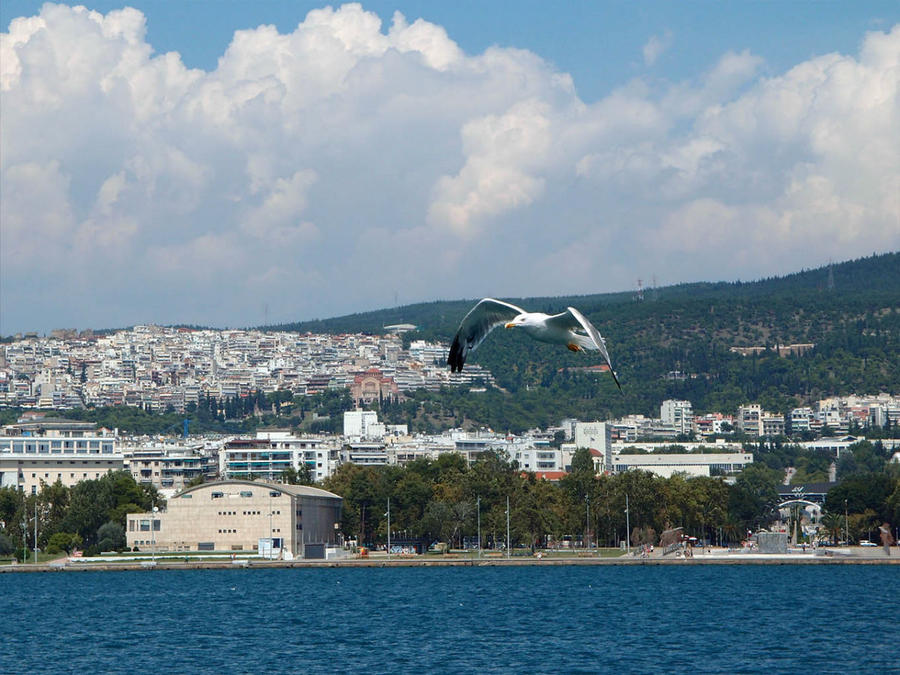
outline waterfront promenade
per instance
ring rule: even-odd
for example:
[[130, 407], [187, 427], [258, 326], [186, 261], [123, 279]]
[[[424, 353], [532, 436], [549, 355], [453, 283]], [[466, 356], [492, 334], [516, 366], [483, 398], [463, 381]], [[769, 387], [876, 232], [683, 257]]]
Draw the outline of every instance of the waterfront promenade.
[[366, 557], [351, 557], [329, 560], [270, 560], [254, 557], [234, 558], [229, 557], [192, 559], [182, 557], [160, 556], [153, 560], [148, 558], [70, 559], [63, 558], [47, 563], [32, 563], [0, 566], [0, 573], [29, 572], [129, 571], [209, 569], [337, 568], [410, 567], [492, 567], [553, 566], [626, 566], [769, 565], [900, 565], [900, 548], [894, 547], [891, 556], [885, 556], [882, 548], [847, 547], [838, 549], [821, 549], [816, 553], [811, 551], [780, 554], [769, 554], [713, 549], [708, 553], [696, 552], [692, 558], [679, 558], [661, 555], [657, 552], [647, 557], [624, 555], [613, 557], [601, 557], [582, 555], [537, 557], [520, 555], [509, 558], [493, 555], [482, 557], [468, 555], [416, 556], [391, 556], [377, 554]]

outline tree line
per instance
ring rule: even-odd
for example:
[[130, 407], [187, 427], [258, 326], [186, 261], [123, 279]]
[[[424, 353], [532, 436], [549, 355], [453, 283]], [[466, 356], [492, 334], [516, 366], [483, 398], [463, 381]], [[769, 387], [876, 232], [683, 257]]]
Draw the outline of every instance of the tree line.
[[12, 487], [0, 488], [0, 555], [8, 555], [14, 552], [21, 560], [22, 556], [23, 533], [26, 538], [25, 554], [34, 549], [35, 517], [37, 521], [37, 548], [48, 553], [70, 552], [74, 549], [82, 550], [88, 555], [96, 555], [104, 551], [123, 550], [126, 544], [125, 527], [127, 513], [150, 511], [151, 507], [165, 505], [155, 487], [147, 484], [138, 484], [127, 470], [109, 473], [97, 479], [83, 480], [70, 487], [63, 485], [59, 480], [51, 484], [43, 483], [37, 494], [26, 494]]
[[[777, 518], [778, 489], [785, 472], [758, 460], [728, 482], [722, 477], [694, 477], [678, 474], [665, 478], [640, 470], [597, 476], [589, 450], [579, 449], [573, 458], [572, 471], [557, 483], [543, 480], [496, 453], [486, 452], [470, 466], [461, 455], [451, 453], [435, 459], [418, 459], [406, 465], [373, 467], [345, 464], [324, 482], [324, 487], [344, 497], [342, 532], [362, 544], [379, 545], [387, 541], [387, 504], [390, 499], [392, 540], [404, 537], [444, 542], [452, 546], [466, 546], [476, 539], [479, 520], [484, 548], [502, 546], [506, 538], [507, 498], [512, 545], [533, 548], [567, 541], [575, 545], [617, 546], [625, 540], [634, 545], [658, 543], [662, 531], [678, 527], [703, 541], [733, 544]], [[837, 513], [849, 527], [850, 538], [860, 539], [883, 521], [900, 523], [900, 470], [883, 462], [857, 467], [828, 495], [825, 512], [833, 521]], [[863, 446], [850, 455], [860, 454], [860, 465], [869, 448]]]

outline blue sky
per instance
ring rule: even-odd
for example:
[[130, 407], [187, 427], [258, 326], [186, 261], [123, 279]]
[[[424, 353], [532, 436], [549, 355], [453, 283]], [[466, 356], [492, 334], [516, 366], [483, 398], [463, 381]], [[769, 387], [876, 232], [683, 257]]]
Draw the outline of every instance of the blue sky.
[[371, 2], [346, 6], [304, 2], [132, 2], [87, 2], [88, 11], [24, 0], [0, 3], [3, 42], [0, 66], [0, 334], [58, 327], [109, 327], [153, 322], [237, 326], [315, 318], [435, 299], [592, 293], [633, 288], [639, 278], [664, 284], [701, 280], [754, 279], [900, 247], [900, 149], [887, 139], [900, 138], [900, 5], [896, 2]]
[[[457, 0], [453, 2], [378, 1], [361, 3], [387, 23], [398, 10], [411, 21], [420, 17], [442, 26], [467, 54], [479, 53], [491, 45], [529, 49], [573, 76], [580, 98], [591, 103], [646, 69], [641, 51], [651, 36], [671, 34], [671, 46], [653, 69], [656, 77], [679, 80], [699, 75], [725, 51], [749, 49], [763, 57], [770, 72], [780, 72], [807, 58], [833, 51], [854, 53], [866, 31], [887, 28], [900, 20], [900, 4], [892, 0], [868, 0], [864, 3], [828, 1], [746, 2], [695, 1], [691, 2], [549, 2], [537, 0]], [[283, 33], [292, 31], [311, 9], [342, 3], [220, 0], [139, 0], [128, 3], [105, 0], [81, 3], [102, 13], [128, 5], [140, 9], [148, 19], [147, 39], [157, 52], [178, 51], [187, 66], [213, 70], [236, 30], [271, 23]], [[6, 30], [12, 18], [36, 14], [44, 3], [39, 0], [5, 0], [0, 5], [0, 24]]]

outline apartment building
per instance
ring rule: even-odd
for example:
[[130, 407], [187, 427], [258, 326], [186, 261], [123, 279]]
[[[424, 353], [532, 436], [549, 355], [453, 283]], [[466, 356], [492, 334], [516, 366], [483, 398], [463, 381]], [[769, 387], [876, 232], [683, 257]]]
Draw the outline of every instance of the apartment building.
[[660, 418], [663, 423], [671, 426], [677, 434], [687, 435], [693, 431], [693, 421], [694, 417], [691, 402], [684, 400], [674, 400], [670, 399], [662, 402], [660, 409]]
[[335, 439], [326, 437], [299, 437], [284, 429], [258, 429], [254, 438], [233, 438], [224, 443], [219, 453], [219, 472], [222, 477], [228, 479], [261, 479], [271, 481], [281, 481], [285, 471], [289, 469], [300, 471], [303, 464], [307, 467], [314, 481], [322, 480], [333, 472], [339, 461], [339, 448]]
[[123, 470], [124, 462], [117, 433], [106, 429], [98, 429], [95, 423], [83, 422], [59, 418], [36, 417], [3, 427], [0, 437], [0, 487], [12, 487], [33, 494], [40, 491], [42, 483], [51, 484], [58, 480], [68, 487], [83, 480], [99, 478], [109, 472]]

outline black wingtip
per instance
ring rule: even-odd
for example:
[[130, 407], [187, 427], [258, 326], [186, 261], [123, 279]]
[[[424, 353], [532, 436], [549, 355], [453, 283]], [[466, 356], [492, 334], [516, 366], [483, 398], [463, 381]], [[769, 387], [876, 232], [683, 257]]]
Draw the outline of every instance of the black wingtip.
[[454, 339], [449, 352], [447, 363], [450, 367], [452, 373], [461, 372], [464, 364], [464, 358], [458, 334]]

